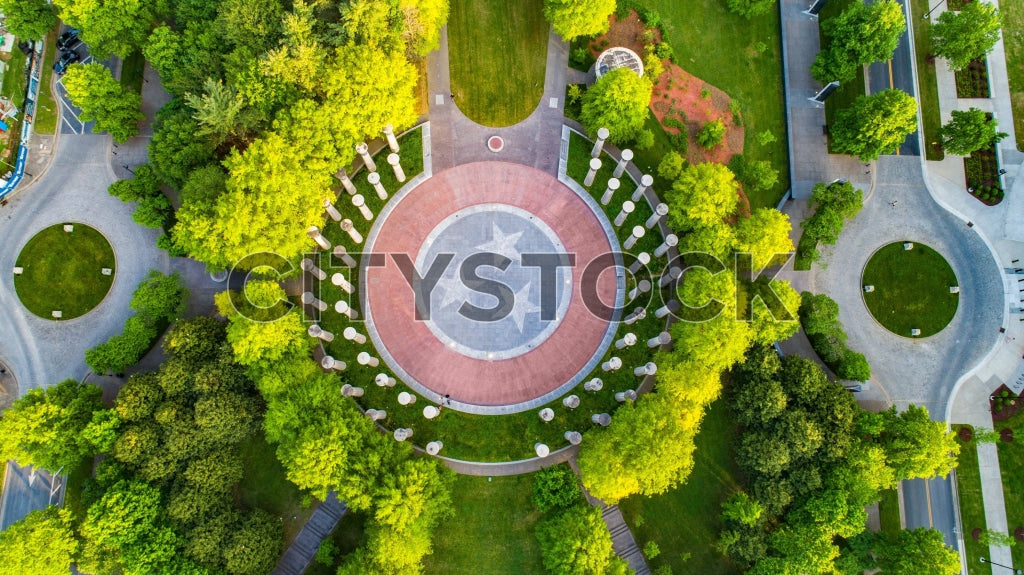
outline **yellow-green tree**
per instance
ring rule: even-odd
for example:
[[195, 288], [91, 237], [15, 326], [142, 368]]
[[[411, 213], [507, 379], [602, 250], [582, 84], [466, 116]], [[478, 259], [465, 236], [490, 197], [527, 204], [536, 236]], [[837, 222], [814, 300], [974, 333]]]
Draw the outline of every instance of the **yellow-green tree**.
[[623, 144], [636, 139], [644, 130], [644, 124], [649, 112], [648, 108], [653, 87], [651, 81], [627, 68], [617, 68], [603, 75], [583, 96], [580, 122], [589, 134], [594, 135], [601, 127], [609, 130], [608, 140], [616, 144]]
[[616, 8], [615, 0], [545, 0], [544, 7], [544, 15], [552, 25], [555, 32], [562, 36], [566, 42], [582, 36], [598, 36], [609, 29], [609, 18]]
[[739, 184], [727, 166], [717, 163], [705, 162], [688, 166], [665, 194], [665, 201], [670, 205], [669, 222], [674, 229], [696, 229], [722, 223], [737, 212]]
[[139, 94], [126, 89], [114, 78], [106, 67], [96, 62], [85, 64], [72, 64], [62, 80], [66, 90], [73, 103], [82, 110], [80, 118], [84, 122], [95, 121], [94, 132], [109, 132], [116, 143], [123, 143], [138, 133], [138, 122], [145, 117], [140, 110], [141, 99]]
[[31, 512], [23, 519], [13, 524], [0, 533], [0, 575], [22, 575], [30, 573], [37, 575], [65, 575], [69, 572], [72, 561], [79, 547], [72, 528], [71, 511], [53, 506], [44, 509]]

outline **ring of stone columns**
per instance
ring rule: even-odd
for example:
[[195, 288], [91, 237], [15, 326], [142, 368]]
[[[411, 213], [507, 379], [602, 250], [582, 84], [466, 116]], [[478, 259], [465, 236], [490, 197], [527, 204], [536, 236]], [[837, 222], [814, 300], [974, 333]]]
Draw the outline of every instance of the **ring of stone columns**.
[[[589, 291], [611, 310], [620, 309], [625, 295], [625, 278], [614, 228], [591, 196], [575, 192], [550, 175], [530, 167], [502, 162], [480, 162], [451, 168], [399, 193], [386, 205], [368, 233], [363, 261], [360, 271], [362, 305], [368, 334], [385, 362], [411, 388], [433, 402], [449, 396], [445, 405], [464, 412], [483, 414], [512, 414], [547, 404], [568, 392], [595, 368], [613, 339], [618, 320], [618, 311], [599, 311], [584, 304], [583, 271], [592, 260], [615, 262], [588, 280]], [[443, 247], [454, 254], [451, 265], [461, 274], [469, 257], [482, 251], [496, 257], [477, 268], [478, 277], [502, 282], [519, 297], [506, 298], [474, 291], [447, 296], [457, 273], [448, 267], [430, 295], [430, 321], [436, 323], [464, 312], [468, 306], [495, 312], [494, 317], [480, 322], [486, 329], [470, 326], [464, 335], [457, 320], [438, 332], [417, 311], [413, 292], [393, 254], [405, 254], [418, 273], [427, 276], [431, 263], [438, 263], [437, 252], [426, 258], [434, 241], [443, 242], [445, 230], [461, 217], [484, 219], [451, 236]], [[544, 323], [546, 311], [543, 298], [524, 264], [523, 253], [558, 249], [575, 257], [574, 267], [556, 267], [556, 278], [564, 288], [548, 333], [531, 327]], [[457, 238], [467, 237], [466, 253], [461, 253]], [[506, 353], [488, 354], [504, 344]]]

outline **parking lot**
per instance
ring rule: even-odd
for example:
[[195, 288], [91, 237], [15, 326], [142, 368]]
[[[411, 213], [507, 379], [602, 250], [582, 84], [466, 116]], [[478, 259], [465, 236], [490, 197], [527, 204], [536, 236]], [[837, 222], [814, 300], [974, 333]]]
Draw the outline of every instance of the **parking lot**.
[[[55, 96], [62, 109], [61, 121], [58, 127], [61, 134], [79, 134], [90, 133], [93, 127], [93, 122], [83, 122], [79, 117], [82, 111], [73, 105], [68, 97], [63, 81], [63, 76], [55, 74], [56, 79], [55, 86]], [[78, 63], [88, 63], [93, 61], [93, 57], [89, 52], [88, 46], [83, 42], [77, 41], [71, 48], [78, 56]], [[107, 66], [109, 62], [100, 62]]]

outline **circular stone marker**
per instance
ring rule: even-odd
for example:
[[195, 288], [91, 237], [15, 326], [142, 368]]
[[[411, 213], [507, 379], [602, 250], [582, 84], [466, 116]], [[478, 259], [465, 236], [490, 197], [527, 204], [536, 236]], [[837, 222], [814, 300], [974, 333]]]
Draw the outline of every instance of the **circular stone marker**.
[[[615, 273], [614, 263], [621, 265], [612, 227], [591, 197], [578, 194], [548, 174], [529, 167], [501, 162], [465, 164], [437, 174], [389, 203], [371, 229], [361, 271], [368, 332], [383, 361], [413, 389], [431, 401], [450, 395], [451, 408], [467, 412], [495, 414], [525, 411], [563, 396], [596, 366], [613, 339], [616, 318], [610, 308], [622, 302], [625, 281]], [[419, 286], [419, 302], [412, 284]]]
[[954, 271], [942, 255], [924, 244], [900, 241], [889, 244], [877, 250], [871, 257], [863, 269], [861, 291], [866, 305], [875, 319], [888, 330], [898, 335], [917, 339], [933, 335], [945, 328], [955, 315], [959, 299], [959, 285]]
[[97, 306], [105, 297], [113, 283], [115, 271], [115, 259], [112, 247], [99, 231], [83, 224], [59, 224], [43, 229], [28, 241], [19, 254], [15, 265], [14, 286], [19, 298], [28, 310], [41, 318], [67, 320], [82, 316]]
[[492, 152], [496, 153], [502, 151], [504, 147], [504, 143], [503, 139], [499, 136], [492, 136], [488, 138], [487, 143], [488, 149]]

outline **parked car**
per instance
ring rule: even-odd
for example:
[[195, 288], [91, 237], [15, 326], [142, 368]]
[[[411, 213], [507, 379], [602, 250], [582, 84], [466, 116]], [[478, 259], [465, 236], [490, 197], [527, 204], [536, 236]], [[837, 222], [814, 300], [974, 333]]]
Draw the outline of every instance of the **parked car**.
[[59, 48], [60, 52], [64, 52], [75, 51], [79, 46], [83, 45], [82, 39], [75, 37], [70, 40], [63, 46]]
[[77, 52], [72, 51], [68, 52], [63, 52], [54, 65], [54, 72], [62, 76], [65, 73], [68, 66], [79, 61], [81, 56]]
[[56, 44], [58, 48], [62, 50], [66, 49], [67, 45], [73, 41], [80, 42], [80, 39], [78, 38], [79, 30], [74, 28], [69, 28], [58, 37]]

